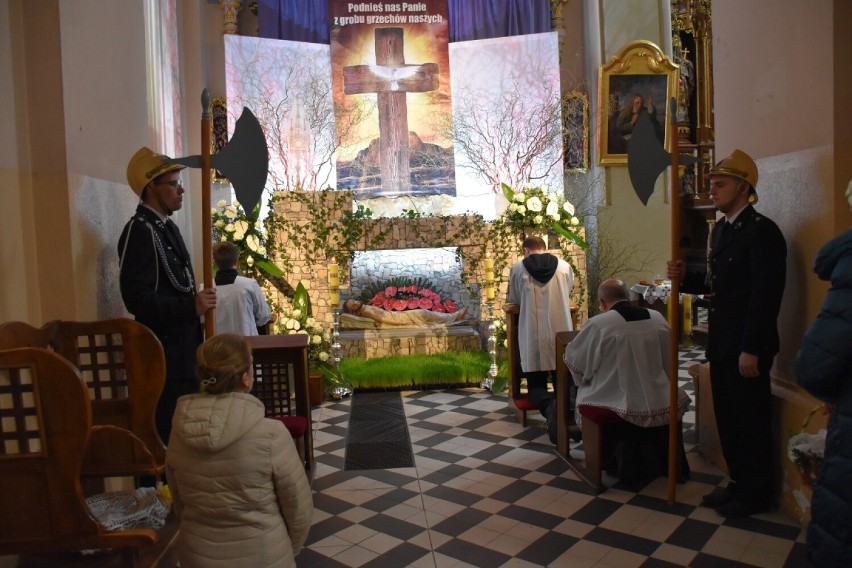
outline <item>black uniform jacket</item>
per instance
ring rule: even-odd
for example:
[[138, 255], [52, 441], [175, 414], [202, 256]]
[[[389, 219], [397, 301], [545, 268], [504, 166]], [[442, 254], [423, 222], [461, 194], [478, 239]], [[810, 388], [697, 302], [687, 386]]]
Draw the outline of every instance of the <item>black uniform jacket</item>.
[[706, 356], [708, 360], [728, 360], [738, 358], [741, 351], [760, 356], [774, 356], [779, 350], [779, 338], [777, 321], [785, 285], [787, 248], [783, 235], [776, 224], [748, 205], [728, 228], [721, 221], [715, 225], [711, 240], [716, 244], [709, 254], [710, 289], [701, 290], [712, 294], [708, 323], [709, 329]]
[[151, 329], [164, 345], [168, 380], [192, 380], [195, 375], [195, 353], [203, 338], [203, 332], [195, 305], [195, 286], [189, 254], [177, 227], [168, 228], [152, 210], [140, 204], [134, 215], [124, 227], [118, 243], [121, 295], [127, 309], [138, 321]]

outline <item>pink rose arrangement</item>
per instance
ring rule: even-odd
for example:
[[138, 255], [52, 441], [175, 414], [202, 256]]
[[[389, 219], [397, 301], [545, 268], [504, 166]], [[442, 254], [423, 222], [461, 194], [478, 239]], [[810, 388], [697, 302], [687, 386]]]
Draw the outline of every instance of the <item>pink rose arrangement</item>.
[[399, 311], [421, 309], [444, 313], [455, 313], [457, 309], [456, 303], [449, 299], [443, 300], [439, 294], [426, 287], [421, 288], [414, 284], [403, 286], [387, 286], [368, 300], [367, 304], [391, 311]]

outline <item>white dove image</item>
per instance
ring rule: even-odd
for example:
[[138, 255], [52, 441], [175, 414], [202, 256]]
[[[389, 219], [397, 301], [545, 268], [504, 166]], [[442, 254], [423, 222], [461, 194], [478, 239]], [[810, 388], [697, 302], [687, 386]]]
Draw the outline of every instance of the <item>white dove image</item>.
[[372, 72], [382, 78], [391, 81], [390, 90], [395, 91], [399, 90], [399, 85], [398, 81], [404, 79], [412, 77], [418, 72], [420, 66], [393, 67], [369, 64], [368, 66]]

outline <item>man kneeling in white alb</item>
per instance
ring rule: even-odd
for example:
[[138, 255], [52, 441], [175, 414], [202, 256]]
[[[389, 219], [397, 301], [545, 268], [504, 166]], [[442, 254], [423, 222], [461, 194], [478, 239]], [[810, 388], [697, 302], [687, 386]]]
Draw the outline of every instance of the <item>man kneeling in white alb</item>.
[[[659, 312], [632, 305], [628, 300], [628, 292], [621, 280], [607, 279], [598, 288], [601, 313], [589, 319], [575, 339], [565, 347], [564, 360], [578, 389], [576, 402], [577, 424], [582, 422], [581, 415], [607, 425], [602, 458], [606, 471], [615, 473], [623, 486], [635, 488], [667, 472], [669, 405], [669, 367], [670, 329], [665, 319]], [[690, 398], [683, 389], [678, 388], [678, 421], [690, 404]], [[679, 447], [682, 478], [689, 474], [681, 440]]]

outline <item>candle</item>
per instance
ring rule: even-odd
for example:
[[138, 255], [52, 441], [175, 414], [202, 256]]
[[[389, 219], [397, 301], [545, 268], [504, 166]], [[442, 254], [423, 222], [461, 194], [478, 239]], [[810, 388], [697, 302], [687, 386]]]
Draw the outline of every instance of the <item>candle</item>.
[[328, 267], [328, 280], [330, 304], [335, 307], [339, 305], [340, 296], [339, 291], [339, 269], [335, 259], [331, 257]]
[[339, 272], [338, 265], [333, 257], [328, 265], [328, 284], [330, 289], [336, 289], [339, 284]]
[[494, 282], [494, 259], [490, 257], [490, 253], [491, 252], [487, 253], [484, 261], [485, 273], [485, 278], [486, 282]]
[[683, 294], [683, 331], [684, 335], [690, 335], [692, 330], [692, 296], [689, 294]]
[[488, 252], [484, 261], [485, 269], [486, 293], [486, 301], [493, 301], [495, 297], [494, 272], [494, 259], [490, 257], [490, 252]]

